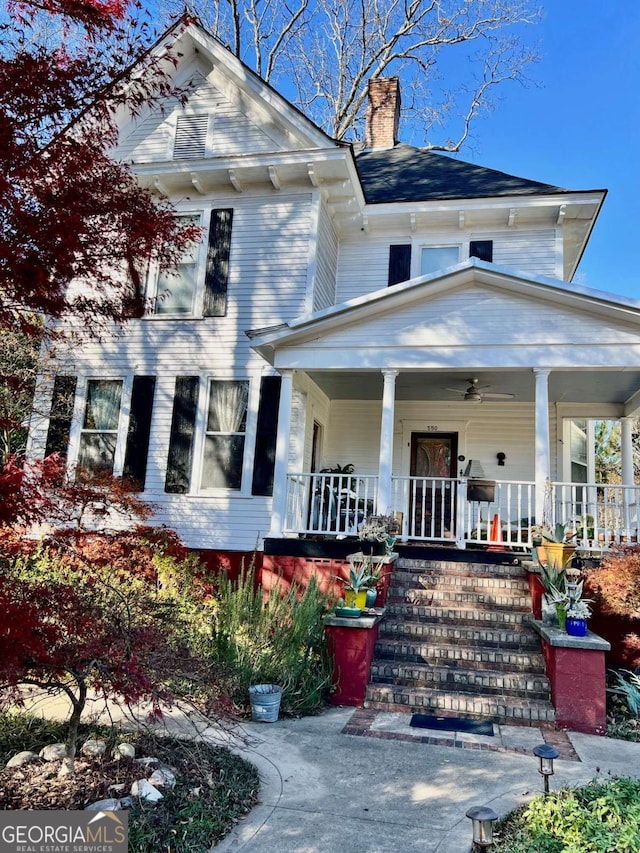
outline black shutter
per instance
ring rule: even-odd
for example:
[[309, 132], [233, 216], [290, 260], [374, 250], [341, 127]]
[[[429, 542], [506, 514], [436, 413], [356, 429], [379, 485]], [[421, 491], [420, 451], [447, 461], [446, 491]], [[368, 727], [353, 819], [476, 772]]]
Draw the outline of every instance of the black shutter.
[[411, 274], [411, 244], [400, 244], [398, 245], [390, 245], [389, 258], [388, 281], [388, 287], [409, 279]]
[[273, 487], [276, 449], [278, 414], [281, 386], [281, 377], [277, 376], [262, 377], [261, 384], [257, 423], [257, 429], [252, 486], [252, 495], [258, 495], [269, 496], [273, 494]]
[[227, 292], [233, 209], [213, 209], [211, 213], [206, 266], [203, 316], [207, 317], [220, 316], [225, 316], [227, 308]]
[[183, 494], [189, 492], [193, 452], [193, 445], [197, 407], [199, 383], [199, 376], [178, 376], [176, 380], [170, 438], [165, 485], [165, 492], [179, 494]]
[[153, 404], [156, 379], [155, 376], [134, 376], [132, 390], [128, 430], [126, 445], [123, 475], [134, 483], [138, 491], [144, 491], [146, 474]]
[[478, 240], [476, 241], [470, 241], [469, 248], [469, 257], [476, 257], [481, 260], [489, 262], [492, 262], [493, 258], [493, 240]]
[[66, 462], [67, 458], [70, 431], [73, 413], [77, 380], [75, 376], [59, 375], [55, 377], [45, 451], [45, 457], [58, 452]]

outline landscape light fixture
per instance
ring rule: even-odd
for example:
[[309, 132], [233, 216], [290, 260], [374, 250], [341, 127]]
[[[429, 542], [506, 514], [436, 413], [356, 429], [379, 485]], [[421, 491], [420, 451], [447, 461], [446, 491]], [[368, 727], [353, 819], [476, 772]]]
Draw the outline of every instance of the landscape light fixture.
[[493, 846], [493, 824], [498, 819], [498, 815], [488, 806], [476, 806], [471, 808], [466, 812], [466, 816], [471, 819], [472, 823], [473, 843], [473, 849], [486, 850]]
[[533, 749], [533, 754], [539, 758], [539, 767], [538, 772], [543, 776], [544, 784], [544, 792], [545, 796], [549, 794], [549, 777], [554, 774], [554, 769], [553, 765], [554, 759], [558, 758], [559, 754], [556, 748], [548, 744], [541, 744]]

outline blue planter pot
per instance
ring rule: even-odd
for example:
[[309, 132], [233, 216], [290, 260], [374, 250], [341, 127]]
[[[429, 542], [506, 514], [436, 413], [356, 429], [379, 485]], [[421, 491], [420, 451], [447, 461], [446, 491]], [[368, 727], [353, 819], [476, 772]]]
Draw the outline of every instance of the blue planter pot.
[[573, 618], [567, 615], [566, 622], [566, 633], [572, 636], [583, 637], [587, 635], [587, 622], [585, 619]]

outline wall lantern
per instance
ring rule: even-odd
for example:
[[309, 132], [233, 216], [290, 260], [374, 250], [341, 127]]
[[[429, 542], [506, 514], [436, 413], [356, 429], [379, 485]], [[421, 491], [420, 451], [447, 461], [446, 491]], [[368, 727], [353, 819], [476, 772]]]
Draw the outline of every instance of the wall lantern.
[[559, 755], [558, 751], [551, 745], [547, 744], [543, 744], [533, 748], [533, 754], [539, 758], [540, 765], [538, 771], [543, 776], [544, 784], [544, 792], [545, 796], [549, 794], [549, 777], [554, 774], [553, 762]]
[[493, 823], [498, 819], [498, 815], [489, 806], [476, 806], [471, 808], [466, 812], [466, 816], [471, 819], [472, 823], [473, 841], [474, 849], [486, 850], [493, 846]]
[[497, 452], [496, 457], [498, 461], [498, 466], [503, 466], [505, 465], [506, 455], [504, 452]]

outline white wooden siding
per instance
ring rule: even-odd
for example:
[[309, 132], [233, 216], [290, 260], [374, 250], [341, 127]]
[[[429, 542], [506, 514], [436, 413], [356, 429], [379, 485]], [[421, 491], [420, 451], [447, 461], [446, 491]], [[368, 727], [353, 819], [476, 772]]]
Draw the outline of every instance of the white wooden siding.
[[173, 143], [177, 118], [182, 115], [207, 114], [211, 116], [206, 152], [206, 156], [229, 156], [235, 154], [267, 152], [281, 150], [281, 145], [260, 126], [201, 74], [197, 73], [193, 78], [196, 91], [191, 94], [185, 108], [176, 104], [171, 110], [163, 113], [158, 110], [140, 121], [128, 136], [122, 140], [116, 151], [117, 158], [137, 163], [143, 163], [173, 159]]
[[321, 203], [318, 226], [316, 258], [316, 271], [313, 306], [313, 310], [317, 311], [334, 305], [336, 300], [336, 284], [338, 245], [337, 236], [325, 204]]
[[[528, 344], [561, 348], [574, 345], [595, 346], [602, 344], [619, 346], [622, 359], [625, 344], [637, 346], [637, 331], [632, 327], [564, 306], [522, 296], [487, 285], [476, 285], [459, 288], [429, 299], [423, 290], [423, 298], [394, 308], [380, 303], [380, 309], [373, 317], [343, 326], [298, 347], [298, 352], [334, 351], [340, 353], [344, 361], [345, 352], [387, 347], [412, 349], [449, 350], [455, 347], [522, 347]], [[322, 367], [322, 362], [314, 361], [314, 367]]]
[[412, 278], [420, 275], [420, 250], [422, 246], [449, 244], [460, 245], [460, 262], [468, 259], [470, 240], [493, 240], [493, 262], [497, 265], [516, 269], [529, 274], [552, 277], [556, 275], [556, 235], [554, 229], [529, 229], [525, 231], [515, 228], [508, 231], [492, 232], [451, 232], [423, 233], [409, 236], [400, 232], [384, 235], [363, 232], [357, 240], [344, 240], [340, 246], [337, 280], [337, 302], [341, 303], [388, 286], [389, 245], [394, 244], [412, 244]]
[[[484, 402], [481, 407], [463, 403], [439, 403], [416, 401], [400, 401], [395, 404], [393, 475], [409, 475], [410, 448], [407, 442], [411, 432], [427, 431], [435, 426], [442, 432], [456, 431], [460, 434], [458, 453], [480, 461], [488, 479], [533, 480], [535, 459], [534, 405], [513, 403], [506, 404]], [[325, 462], [332, 465], [353, 463], [357, 473], [364, 475], [378, 473], [381, 402], [340, 400], [331, 402], [329, 425], [325, 440]], [[555, 447], [555, 415], [550, 417], [551, 445]], [[498, 466], [496, 455], [499, 451], [506, 454], [505, 467]]]

